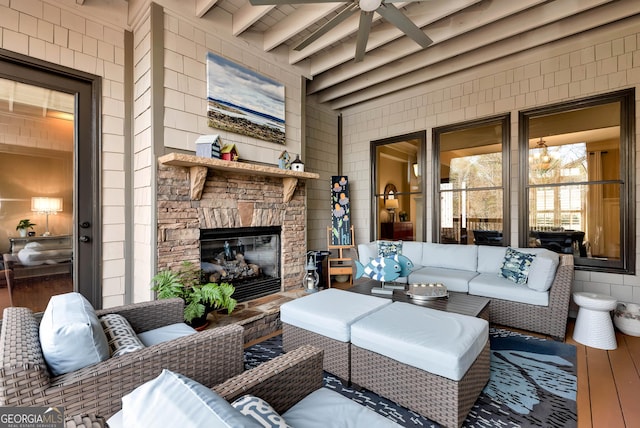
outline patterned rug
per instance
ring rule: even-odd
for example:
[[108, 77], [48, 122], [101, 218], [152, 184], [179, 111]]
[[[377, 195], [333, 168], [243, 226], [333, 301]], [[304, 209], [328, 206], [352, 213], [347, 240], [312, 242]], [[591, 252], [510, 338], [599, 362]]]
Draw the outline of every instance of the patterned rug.
[[[574, 346], [554, 341], [541, 339], [501, 329], [491, 328], [490, 333], [491, 363], [490, 379], [462, 426], [467, 427], [576, 427], [576, 351]], [[406, 427], [439, 427], [439, 425], [409, 410], [366, 390], [359, 391], [349, 388], [338, 379], [325, 372], [324, 385]], [[282, 353], [281, 336], [277, 336], [245, 349], [245, 367], [249, 369]]]

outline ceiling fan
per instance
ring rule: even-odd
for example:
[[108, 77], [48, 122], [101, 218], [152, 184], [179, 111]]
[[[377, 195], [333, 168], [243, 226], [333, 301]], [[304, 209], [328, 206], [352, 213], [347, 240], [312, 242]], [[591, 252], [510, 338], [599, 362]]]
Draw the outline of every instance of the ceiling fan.
[[[378, 13], [387, 21], [394, 25], [417, 43], [425, 48], [434, 42], [406, 16], [391, 3], [407, 0], [354, 0], [333, 18], [300, 43], [294, 47], [294, 50], [302, 50], [348, 18], [359, 9], [361, 11], [356, 45], [355, 62], [361, 62], [364, 57], [374, 12]], [[335, 2], [335, 0], [250, 0], [251, 5], [271, 5], [290, 4], [323, 3]], [[411, 1], [423, 1], [421, 0], [408, 0]]]

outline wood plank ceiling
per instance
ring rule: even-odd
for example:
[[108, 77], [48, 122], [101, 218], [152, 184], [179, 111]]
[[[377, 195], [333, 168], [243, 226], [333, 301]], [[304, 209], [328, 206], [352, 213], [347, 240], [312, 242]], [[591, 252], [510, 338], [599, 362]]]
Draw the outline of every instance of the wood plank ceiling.
[[435, 42], [425, 50], [375, 13], [363, 62], [354, 62], [355, 48], [359, 14], [356, 13], [315, 42], [300, 51], [292, 50], [295, 46], [352, 2], [284, 5], [278, 6], [252, 6], [248, 0], [196, 0], [196, 15], [200, 17], [223, 11], [232, 17], [233, 36], [248, 39], [252, 43], [261, 43], [265, 52], [285, 49], [289, 64], [298, 64], [310, 80], [307, 85], [307, 94], [316, 94], [319, 101], [329, 103], [335, 109], [346, 107], [462, 70], [636, 15], [640, 12], [640, 2], [636, 0], [552, 0], [432, 0], [393, 4], [399, 8]]

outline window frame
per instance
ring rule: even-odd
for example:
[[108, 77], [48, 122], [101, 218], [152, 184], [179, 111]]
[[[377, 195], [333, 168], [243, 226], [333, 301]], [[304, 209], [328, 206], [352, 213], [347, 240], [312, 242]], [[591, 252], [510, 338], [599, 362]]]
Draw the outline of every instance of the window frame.
[[[494, 124], [501, 124], [502, 142], [502, 169], [503, 213], [502, 246], [508, 246], [510, 242], [510, 218], [509, 214], [511, 157], [510, 159], [510, 138], [511, 130], [510, 113], [506, 113], [481, 119], [433, 128], [433, 148], [432, 159], [434, 167], [433, 170], [433, 213], [432, 228], [433, 232], [432, 237], [433, 242], [441, 243], [441, 233], [440, 229], [441, 223], [441, 181], [440, 146], [441, 134]], [[484, 189], [473, 189], [479, 191]]]
[[[620, 106], [620, 179], [621, 183], [620, 202], [620, 260], [616, 261], [580, 258], [575, 260], [575, 270], [595, 271], [622, 274], [635, 274], [635, 239], [636, 235], [635, 184], [635, 89], [629, 89], [525, 110], [519, 112], [519, 216], [519, 247], [528, 247], [529, 215], [529, 192], [532, 187], [529, 183], [529, 129], [530, 119], [553, 114], [565, 113], [575, 110], [618, 102]], [[551, 186], [564, 187], [579, 185], [589, 185], [589, 183], [566, 183]]]

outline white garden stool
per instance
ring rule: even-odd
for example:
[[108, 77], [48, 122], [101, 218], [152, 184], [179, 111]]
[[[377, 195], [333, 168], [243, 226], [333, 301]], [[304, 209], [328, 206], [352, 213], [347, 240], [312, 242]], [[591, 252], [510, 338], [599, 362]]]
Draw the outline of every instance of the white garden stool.
[[610, 312], [616, 308], [617, 300], [610, 296], [600, 294], [585, 292], [575, 292], [573, 295], [573, 300], [579, 307], [578, 313], [573, 334], [573, 339], [581, 344], [599, 349], [612, 350], [617, 348], [617, 344]]

